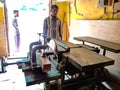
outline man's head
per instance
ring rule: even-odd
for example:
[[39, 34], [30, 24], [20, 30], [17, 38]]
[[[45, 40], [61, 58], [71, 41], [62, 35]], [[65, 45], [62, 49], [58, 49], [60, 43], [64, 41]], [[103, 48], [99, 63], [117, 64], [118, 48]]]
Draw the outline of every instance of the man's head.
[[18, 17], [19, 15], [19, 11], [17, 10], [13, 10], [13, 13], [15, 17]]
[[57, 5], [52, 5], [50, 9], [50, 14], [53, 16], [57, 16], [58, 10], [59, 9]]

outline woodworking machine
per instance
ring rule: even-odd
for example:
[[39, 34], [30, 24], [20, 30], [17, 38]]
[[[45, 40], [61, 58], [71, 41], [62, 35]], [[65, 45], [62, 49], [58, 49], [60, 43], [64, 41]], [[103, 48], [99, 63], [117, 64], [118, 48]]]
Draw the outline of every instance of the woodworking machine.
[[[73, 90], [74, 86], [80, 87], [79, 86], [79, 84], [83, 85], [84, 87], [83, 83], [87, 84], [88, 85], [91, 81], [93, 82], [91, 86], [91, 88], [94, 82], [95, 84], [95, 78], [91, 75], [93, 75], [91, 71], [88, 71], [84, 73], [80, 73], [82, 72], [75, 66], [68, 62], [67, 61], [67, 57], [64, 57], [63, 53], [69, 53], [71, 48], [80, 48], [84, 47], [82, 46], [68, 42], [69, 41], [61, 41], [51, 38], [50, 38], [47, 43], [46, 45], [42, 45], [37, 49], [35, 55], [36, 53], [36, 60], [30, 60], [31, 64], [30, 65], [32, 66], [28, 67], [27, 68], [27, 64], [25, 68], [24, 67], [22, 68], [25, 74], [26, 80], [26, 82], [28, 86], [39, 82], [39, 83], [43, 81], [44, 82], [50, 82], [48, 81], [53, 80], [62, 79], [62, 88], [65, 90], [69, 88], [69, 90]], [[57, 56], [57, 58], [54, 58], [54, 56]], [[87, 73], [87, 75], [83, 75], [86, 73]], [[30, 77], [29, 79], [27, 78]], [[91, 77], [93, 78], [88, 78]], [[29, 71], [29, 75], [28, 73]], [[77, 88], [75, 89], [77, 90]]]
[[[28, 55], [28, 60], [25, 62], [21, 62], [23, 63], [18, 62], [16, 63], [22, 70], [25, 76], [26, 84], [27, 86], [39, 83], [45, 82], [49, 83], [47, 82], [54, 80], [61, 79], [61, 83], [60, 87], [61, 87], [65, 90], [67, 89], [72, 90], [75, 88], [76, 84], [79, 88], [79, 84], [83, 85], [83, 83], [87, 83], [87, 86], [92, 80], [92, 82], [95, 81], [94, 78], [85, 79], [92, 76], [91, 72], [80, 73], [82, 72], [75, 66], [68, 62], [66, 61], [68, 60], [67, 57], [64, 57], [63, 53], [68, 53], [70, 52], [70, 48], [80, 48], [84, 47], [82, 46], [65, 41], [60, 41], [52, 38], [48, 38], [50, 39], [47, 39], [47, 43], [44, 43], [44, 45], [41, 45], [36, 48], [37, 47], [32, 48], [33, 51], [35, 48], [35, 53], [33, 53], [36, 59], [31, 59]], [[2, 70], [6, 64], [2, 62], [1, 61], [2, 65]], [[86, 73], [90, 73], [86, 75], [88, 76], [83, 75]], [[61, 88], [60, 90], [62, 90]], [[55, 57], [57, 58], [54, 58]]]
[[[36, 55], [36, 60], [30, 60], [31, 64], [32, 71], [33, 70], [35, 70], [37, 66], [39, 66], [40, 64], [40, 66], [44, 73], [45, 72], [52, 70], [51, 69], [51, 62], [52, 64], [51, 60], [55, 57], [56, 57], [56, 61], [59, 61], [57, 60], [62, 58], [57, 58], [60, 56], [57, 56], [62, 54], [63, 53], [71, 51], [70, 50], [70, 48], [66, 45], [62, 43], [62, 42], [52, 38], [49, 38], [47, 42], [47, 43], [48, 44], [40, 45], [37, 50], [35, 47], [36, 51], [36, 52], [32, 54], [36, 54], [35, 57]], [[34, 48], [33, 49], [34, 51]]]

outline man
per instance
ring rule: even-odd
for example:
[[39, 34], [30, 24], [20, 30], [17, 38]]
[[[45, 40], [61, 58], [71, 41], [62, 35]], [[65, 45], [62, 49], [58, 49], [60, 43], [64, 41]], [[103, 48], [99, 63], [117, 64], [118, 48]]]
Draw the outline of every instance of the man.
[[43, 27], [43, 31], [44, 35], [45, 35], [50, 38], [54, 38], [58, 40], [62, 40], [62, 35], [61, 24], [61, 20], [57, 17], [58, 9], [59, 9], [57, 5], [52, 5], [50, 9], [50, 16], [46, 18], [45, 18]]
[[17, 17], [19, 17], [19, 11], [17, 10], [15, 10], [13, 11], [14, 17], [12, 24], [15, 29], [15, 34], [14, 39], [15, 37], [15, 42], [16, 52], [19, 52], [20, 42], [20, 34], [19, 30], [18, 25]]
[[[49, 16], [44, 19], [43, 28], [43, 33], [45, 40], [46, 43], [47, 38], [54, 38], [58, 40], [62, 40], [62, 29], [61, 31], [62, 28], [61, 27], [62, 23], [61, 25], [61, 21], [57, 16], [58, 12], [58, 8], [59, 9], [57, 5], [52, 5], [50, 9], [50, 16]], [[36, 50], [39, 50], [41, 47], [40, 43], [42, 42], [38, 43], [40, 45], [38, 46], [37, 46], [32, 49], [32, 46], [35, 44], [32, 44], [37, 42], [34, 42], [30, 44], [30, 55], [31, 59], [33, 62], [33, 64], [36, 60]]]

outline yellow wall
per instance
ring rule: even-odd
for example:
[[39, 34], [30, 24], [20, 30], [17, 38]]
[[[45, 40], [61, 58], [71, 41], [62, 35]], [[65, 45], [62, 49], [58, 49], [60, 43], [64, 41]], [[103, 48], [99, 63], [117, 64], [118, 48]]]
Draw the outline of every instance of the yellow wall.
[[3, 19], [3, 9], [4, 8], [0, 7], [0, 21], [4, 20]]
[[112, 19], [112, 5], [107, 7], [106, 6], [106, 10], [104, 7], [98, 7], [98, 0], [76, 0], [76, 6], [79, 13], [83, 14], [83, 16], [77, 15], [75, 11], [75, 7], [73, 5], [71, 8], [71, 13], [72, 11], [71, 15], [72, 17], [70, 18], [75, 19], [84, 19], [82, 20], [86, 19], [90, 19], [88, 20], [95, 19]]
[[[110, 4], [107, 6], [102, 6], [100, 7], [98, 3], [100, 1], [98, 0], [66, 0], [64, 1], [69, 1], [71, 4], [70, 8], [71, 10], [70, 9], [71, 18], [70, 16], [71, 20], [97, 20], [95, 19], [100, 20], [104, 20], [108, 19], [106, 20], [116, 19], [120, 19], [120, 13], [119, 15], [115, 14], [113, 17], [113, 1], [115, 0], [110, 0]], [[57, 1], [62, 1], [60, 0], [54, 0]], [[64, 7], [59, 7], [62, 8]], [[81, 14], [83, 15], [78, 15]], [[61, 0], [63, 1], [65, 0]], [[76, 11], [77, 9], [77, 13]]]
[[7, 50], [8, 52], [7, 47], [7, 42], [5, 29], [4, 20], [4, 16], [3, 18], [4, 14], [4, 12], [3, 14], [4, 10], [3, 7], [0, 7], [0, 57], [8, 56], [7, 55]]
[[65, 22], [69, 22], [69, 4], [71, 4], [67, 1], [63, 1], [65, 2], [55, 2], [55, 4], [57, 4], [59, 8], [58, 15], [58, 16], [61, 20]]
[[75, 12], [75, 7], [73, 6], [71, 10], [72, 10], [71, 13], [72, 11], [71, 16], [75, 19], [93, 19], [100, 18], [104, 13], [104, 9], [102, 8], [98, 8], [98, 1], [96, 0], [78, 0], [80, 1], [77, 0], [76, 4], [77, 10], [79, 13], [83, 14], [83, 16], [77, 15]]

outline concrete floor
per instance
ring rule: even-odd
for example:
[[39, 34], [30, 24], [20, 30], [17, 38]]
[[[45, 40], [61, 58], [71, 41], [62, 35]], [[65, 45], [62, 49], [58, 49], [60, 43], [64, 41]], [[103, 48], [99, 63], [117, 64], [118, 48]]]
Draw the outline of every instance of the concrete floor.
[[6, 67], [7, 72], [2, 74], [0, 74], [0, 90], [44, 90], [43, 87], [43, 83], [30, 86], [26, 86], [24, 75], [24, 74], [20, 68], [19, 70], [17, 65], [10, 65]]

